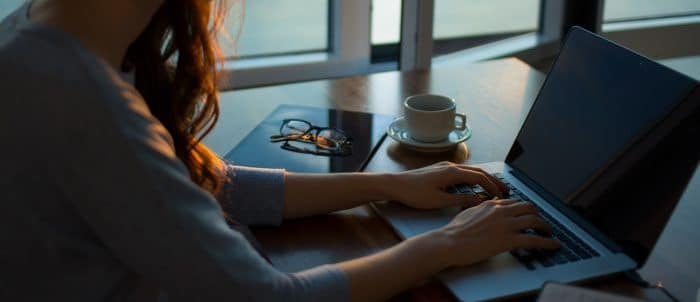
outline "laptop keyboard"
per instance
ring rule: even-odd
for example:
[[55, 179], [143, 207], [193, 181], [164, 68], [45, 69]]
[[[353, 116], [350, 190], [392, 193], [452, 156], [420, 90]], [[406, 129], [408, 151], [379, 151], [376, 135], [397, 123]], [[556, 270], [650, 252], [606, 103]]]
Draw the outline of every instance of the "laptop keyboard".
[[[556, 238], [561, 244], [561, 248], [556, 251], [532, 250], [519, 249], [510, 252], [511, 254], [527, 267], [530, 271], [535, 269], [534, 263], [538, 263], [545, 267], [549, 267], [566, 263], [579, 261], [583, 259], [588, 259], [599, 256], [599, 253], [594, 250], [554, 219], [546, 212], [542, 211], [540, 207], [535, 204], [539, 211], [540, 216], [551, 226], [552, 232], [552, 237]], [[456, 194], [473, 194], [479, 196], [482, 200], [486, 200], [490, 198], [489, 194], [479, 186], [473, 186], [465, 184], [460, 184], [449, 187], [446, 191]], [[495, 176], [507, 185], [510, 190], [509, 198], [521, 200], [527, 202], [532, 201], [509, 183], [499, 174], [495, 174]], [[536, 234], [535, 230], [529, 229], [524, 232]]]

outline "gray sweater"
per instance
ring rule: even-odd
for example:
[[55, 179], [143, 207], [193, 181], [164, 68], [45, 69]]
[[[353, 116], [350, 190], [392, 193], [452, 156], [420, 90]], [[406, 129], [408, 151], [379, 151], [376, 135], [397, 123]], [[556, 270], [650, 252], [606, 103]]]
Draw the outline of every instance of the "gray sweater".
[[[222, 217], [222, 210], [214, 198], [190, 181], [186, 168], [175, 155], [169, 133], [150, 112], [144, 100], [125, 77], [86, 49], [74, 38], [58, 29], [30, 23], [27, 19], [27, 4], [0, 23], [0, 166], [3, 170], [0, 176], [0, 301], [157, 301], [160, 293], [165, 293], [170, 301], [245, 301], [348, 300], [350, 293], [347, 279], [337, 267], [329, 265], [293, 274], [278, 271], [264, 260], [240, 233], [229, 228]], [[284, 171], [229, 166], [230, 178], [221, 197], [226, 214], [244, 224], [279, 224], [282, 220]]]

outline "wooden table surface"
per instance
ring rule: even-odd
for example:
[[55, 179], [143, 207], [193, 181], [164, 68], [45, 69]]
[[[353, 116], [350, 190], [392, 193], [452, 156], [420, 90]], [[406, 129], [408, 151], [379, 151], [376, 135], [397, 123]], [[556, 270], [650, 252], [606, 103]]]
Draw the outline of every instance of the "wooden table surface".
[[[294, 104], [387, 114], [396, 116], [401, 115], [403, 98], [420, 93], [435, 93], [454, 97], [458, 104], [458, 111], [467, 113], [474, 134], [467, 143], [454, 152], [436, 155], [425, 155], [406, 150], [390, 139], [386, 139], [367, 167], [366, 171], [399, 171], [419, 167], [443, 160], [473, 164], [503, 160], [543, 82], [544, 75], [515, 59], [504, 59], [473, 64], [435, 68], [428, 71], [390, 72], [361, 76], [240, 90], [222, 93], [222, 114], [219, 124], [205, 142], [222, 156], [230, 150], [270, 112], [279, 104]], [[290, 272], [364, 256], [396, 244], [399, 240], [388, 225], [366, 205], [352, 209], [321, 216], [284, 222], [280, 227], [255, 228], [254, 232], [277, 268]], [[641, 270], [642, 275], [650, 281], [660, 281], [682, 301], [693, 301], [700, 285], [700, 221], [696, 218], [700, 213], [700, 173], [696, 173], [646, 265]], [[432, 280], [396, 296], [394, 300], [433, 301], [455, 301], [454, 297], [439, 282]], [[585, 285], [606, 290], [654, 300], [667, 301], [657, 290], [643, 290], [617, 276]]]

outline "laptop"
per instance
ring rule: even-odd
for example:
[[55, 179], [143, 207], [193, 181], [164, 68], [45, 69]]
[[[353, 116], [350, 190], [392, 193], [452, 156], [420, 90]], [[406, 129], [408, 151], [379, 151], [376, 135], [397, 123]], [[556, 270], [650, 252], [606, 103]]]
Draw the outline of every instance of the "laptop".
[[[539, 208], [541, 216], [552, 226], [553, 234], [563, 245], [557, 252], [517, 250], [501, 254], [474, 265], [450, 269], [440, 274], [440, 278], [458, 299], [468, 301], [497, 299], [522, 295], [536, 291], [547, 281], [574, 283], [635, 269], [643, 265], [698, 164], [700, 153], [700, 90], [698, 82], [579, 27], [570, 30], [559, 54], [545, 81], [504, 162], [495, 162], [477, 165], [496, 175], [510, 187], [510, 197], [533, 203]], [[378, 213], [387, 220], [401, 237], [408, 238], [444, 226], [462, 209], [456, 208], [425, 211], [410, 209], [392, 201], [373, 204]], [[482, 188], [456, 184], [447, 190], [457, 194], [484, 194]]]

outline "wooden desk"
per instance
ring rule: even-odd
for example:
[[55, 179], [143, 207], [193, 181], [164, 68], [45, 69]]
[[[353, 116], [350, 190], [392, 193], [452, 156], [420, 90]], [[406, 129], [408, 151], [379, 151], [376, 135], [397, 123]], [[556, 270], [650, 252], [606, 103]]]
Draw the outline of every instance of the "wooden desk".
[[[270, 112], [280, 104], [295, 104], [399, 115], [404, 97], [419, 93], [436, 93], [454, 97], [458, 103], [458, 111], [467, 113], [475, 134], [468, 142], [469, 153], [462, 151], [434, 156], [428, 156], [404, 150], [390, 139], [386, 140], [367, 167], [367, 171], [399, 171], [422, 166], [442, 160], [448, 160], [473, 164], [503, 160], [535, 97], [544, 78], [543, 74], [515, 59], [505, 59], [469, 65], [435, 68], [429, 71], [392, 72], [330, 80], [317, 81], [228, 92], [222, 94], [222, 116], [218, 126], [206, 142], [222, 156], [232, 148]], [[322, 216], [285, 222], [281, 227], [258, 228], [254, 231], [276, 267], [285, 271], [296, 271], [327, 263], [333, 263], [367, 255], [396, 244], [399, 240], [387, 224], [383, 221], [366, 205], [352, 209]], [[647, 264], [640, 272], [651, 281], [661, 281], [675, 294], [684, 301], [695, 301], [695, 293], [700, 285], [700, 222], [696, 217], [700, 212], [700, 176], [696, 175]], [[454, 299], [446, 288], [434, 280], [402, 294], [395, 300], [434, 301], [453, 301]], [[656, 300], [665, 301], [665, 297], [654, 290], [642, 290], [618, 277], [594, 283], [590, 286]]]

